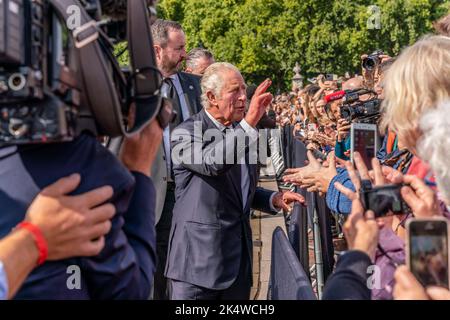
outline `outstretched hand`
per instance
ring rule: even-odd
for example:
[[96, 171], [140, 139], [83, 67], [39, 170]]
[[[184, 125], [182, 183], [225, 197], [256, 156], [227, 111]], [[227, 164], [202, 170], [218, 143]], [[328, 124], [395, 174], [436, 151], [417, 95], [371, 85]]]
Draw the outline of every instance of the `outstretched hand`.
[[303, 205], [305, 204], [305, 200], [304, 197], [297, 193], [289, 191], [285, 191], [287, 192], [280, 192], [276, 193], [274, 197], [272, 199], [272, 204], [275, 208], [279, 209], [283, 209], [283, 210], [288, 212], [292, 211], [291, 204], [297, 202]]
[[307, 155], [309, 163], [307, 166], [299, 168], [292, 168], [288, 169], [284, 172], [287, 174], [283, 177], [283, 182], [293, 183], [293, 184], [298, 186], [302, 185], [302, 182], [305, 176], [313, 173], [319, 171], [322, 166], [318, 160], [314, 157], [311, 151], [307, 151]]

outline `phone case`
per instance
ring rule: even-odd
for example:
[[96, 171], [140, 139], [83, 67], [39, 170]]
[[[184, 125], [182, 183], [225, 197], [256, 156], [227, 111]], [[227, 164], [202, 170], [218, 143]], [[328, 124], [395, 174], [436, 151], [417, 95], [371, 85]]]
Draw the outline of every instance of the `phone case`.
[[[439, 217], [435, 216], [437, 217], [427, 218], [415, 218], [407, 220], [406, 225], [407, 235], [405, 243], [406, 255], [406, 264], [409, 270], [411, 270], [411, 261], [410, 257], [411, 253], [410, 247], [411, 243], [410, 236], [410, 225], [415, 221], [442, 221], [446, 223], [447, 225], [447, 247], [450, 251], [450, 225], [449, 220], [443, 217]], [[450, 254], [448, 254], [448, 260], [447, 264], [448, 268], [450, 269]], [[449, 280], [447, 284], [447, 288], [450, 288], [450, 270], [449, 270], [449, 274], [448, 278]]]

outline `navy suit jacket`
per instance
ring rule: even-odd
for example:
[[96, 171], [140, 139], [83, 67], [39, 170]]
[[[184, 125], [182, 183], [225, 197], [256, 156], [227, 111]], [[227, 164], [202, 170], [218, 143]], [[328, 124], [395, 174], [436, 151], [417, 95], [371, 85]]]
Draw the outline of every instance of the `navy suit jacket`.
[[[174, 208], [171, 232], [169, 240], [168, 259], [166, 266], [166, 274], [168, 278], [185, 282], [211, 289], [222, 290], [230, 287], [238, 276], [241, 257], [246, 256], [252, 261], [252, 236], [249, 218], [251, 208], [272, 213], [270, 206], [270, 197], [273, 192], [257, 187], [258, 177], [256, 164], [248, 165], [250, 184], [245, 209], [242, 197], [240, 165], [232, 164], [217, 164], [212, 161], [214, 150], [218, 145], [216, 140], [204, 141], [194, 130], [194, 123], [202, 124], [202, 135], [208, 129], [216, 129], [215, 125], [203, 110], [178, 126], [172, 134], [172, 150], [186, 149], [186, 161], [174, 165], [176, 203]], [[217, 153], [226, 158], [226, 153], [237, 149], [234, 139], [224, 144], [224, 150]], [[190, 164], [188, 158], [193, 157], [195, 152], [202, 152], [202, 164]], [[201, 150], [195, 150], [195, 145], [200, 142]], [[244, 130], [238, 124], [234, 131]], [[249, 151], [248, 143], [245, 147], [245, 154]], [[251, 284], [251, 273], [247, 279]]]
[[[78, 257], [57, 261], [49, 261], [35, 269], [29, 276], [16, 296], [17, 299], [148, 299], [155, 266], [155, 241], [154, 212], [155, 192], [153, 184], [148, 177], [138, 173], [131, 173], [119, 163], [116, 157], [107, 150], [93, 136], [83, 135], [72, 142], [33, 146], [12, 147], [0, 149], [0, 238], [8, 234], [24, 217], [30, 203], [40, 190], [64, 176], [74, 173], [81, 173], [81, 184], [72, 194], [79, 194], [104, 185], [111, 185], [115, 191], [111, 201], [118, 211], [112, 220], [112, 228], [105, 238], [105, 246], [99, 255], [92, 257]], [[81, 289], [68, 289], [67, 281], [72, 274], [67, 272], [70, 265], [79, 266], [81, 273]], [[6, 153], [11, 155], [2, 158]]]
[[184, 72], [178, 72], [178, 76], [182, 87], [189, 110], [192, 115], [197, 113], [202, 110], [202, 106], [200, 97], [201, 95], [201, 86], [200, 84], [201, 80], [200, 76]]
[[325, 286], [322, 300], [371, 300], [371, 291], [367, 285], [367, 280], [369, 276], [368, 269], [373, 264], [367, 254], [363, 252], [355, 250], [350, 250], [338, 259], [335, 271], [328, 279]]

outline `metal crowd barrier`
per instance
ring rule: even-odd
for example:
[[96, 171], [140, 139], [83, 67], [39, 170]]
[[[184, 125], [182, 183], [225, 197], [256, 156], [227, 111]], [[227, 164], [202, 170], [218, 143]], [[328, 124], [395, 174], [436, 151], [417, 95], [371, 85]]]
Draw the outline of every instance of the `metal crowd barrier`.
[[[269, 145], [276, 178], [279, 189], [287, 189], [298, 192], [304, 196], [307, 202], [307, 208], [296, 205], [291, 215], [285, 216], [289, 239], [292, 248], [299, 261], [316, 290], [319, 299], [321, 298], [324, 285], [326, 280], [333, 270], [334, 264], [334, 252], [331, 228], [331, 213], [326, 205], [325, 199], [316, 193], [311, 193], [282, 182], [283, 171], [287, 168], [296, 167], [303, 167], [306, 159], [306, 146], [292, 135], [292, 126], [287, 126], [280, 129], [272, 129], [269, 141]], [[309, 233], [312, 233], [313, 243], [312, 248], [314, 251], [314, 263], [309, 269]]]
[[271, 265], [269, 287], [267, 299], [270, 300], [317, 300], [309, 279], [303, 267], [300, 263], [289, 241], [281, 227], [278, 227], [273, 231], [272, 244]]

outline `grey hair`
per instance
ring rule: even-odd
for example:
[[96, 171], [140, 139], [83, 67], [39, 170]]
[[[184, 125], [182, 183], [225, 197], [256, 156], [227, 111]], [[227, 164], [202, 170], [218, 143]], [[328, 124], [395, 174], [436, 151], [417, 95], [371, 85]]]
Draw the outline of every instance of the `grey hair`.
[[198, 60], [202, 58], [210, 59], [214, 59], [213, 55], [209, 50], [202, 48], [194, 48], [187, 54], [186, 61], [186, 66], [194, 70], [197, 66]]
[[168, 35], [170, 30], [176, 30], [183, 31], [182, 26], [177, 22], [168, 20], [158, 19], [151, 25], [151, 30], [153, 42], [158, 45], [164, 48], [167, 44], [169, 35]]
[[436, 177], [436, 181], [438, 186], [438, 189], [442, 194], [448, 206], [450, 203], [450, 165], [449, 161], [450, 157], [450, 101], [446, 101], [438, 106], [438, 108], [431, 110], [424, 114], [420, 120], [420, 128], [422, 135], [418, 143], [418, 149], [419, 157], [429, 164]]
[[205, 71], [202, 77], [201, 82], [201, 88], [202, 92], [201, 97], [201, 102], [204, 108], [207, 109], [210, 107], [209, 101], [207, 96], [207, 92], [209, 91], [213, 92], [214, 95], [219, 96], [224, 84], [223, 74], [222, 70], [230, 70], [238, 72], [240, 75], [240, 71], [233, 65], [229, 63], [225, 62], [218, 62], [210, 65]]

